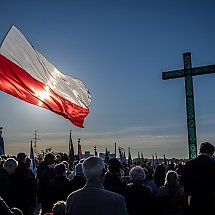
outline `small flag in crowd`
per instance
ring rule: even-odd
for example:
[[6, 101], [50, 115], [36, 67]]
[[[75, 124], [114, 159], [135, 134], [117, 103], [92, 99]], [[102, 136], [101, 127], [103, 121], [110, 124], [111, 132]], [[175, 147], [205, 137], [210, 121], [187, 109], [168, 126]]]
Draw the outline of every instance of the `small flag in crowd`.
[[119, 154], [119, 156], [121, 164], [123, 163], [123, 155], [122, 148], [120, 147], [118, 148]]
[[118, 151], [119, 149], [119, 152], [121, 165], [124, 169], [126, 165], [126, 156], [125, 152], [123, 148], [119, 147]]
[[73, 145], [72, 136], [71, 132], [73, 131], [70, 130], [69, 146], [69, 158], [72, 163], [75, 159], [74, 149]]
[[88, 108], [91, 101], [90, 94], [88, 90], [80, 80], [74, 78], [63, 74], [54, 66], [41, 54], [37, 51], [18, 29], [13, 25], [5, 37], [0, 47], [0, 90], [27, 102], [44, 108], [56, 113], [71, 121], [75, 125], [79, 127], [83, 127], [84, 120], [89, 112]]
[[155, 168], [155, 162], [153, 154], [152, 156], [152, 163], [153, 171]]
[[30, 168], [33, 173], [36, 174], [36, 165], [34, 153], [32, 143], [32, 142], [31, 140], [30, 153], [29, 157], [31, 161]]
[[98, 156], [96, 145], [94, 148], [94, 156], [98, 157], [96, 156]]
[[141, 163], [140, 153], [138, 151], [138, 162]]
[[80, 144], [80, 139], [78, 139], [78, 153], [77, 154], [78, 160], [81, 160], [83, 158], [81, 145]]
[[108, 164], [109, 160], [109, 154], [107, 148], [106, 149], [106, 150], [104, 162], [107, 164]]
[[164, 154], [163, 156], [163, 160], [166, 165], [166, 158]]
[[125, 165], [126, 163], [126, 155], [124, 150], [123, 153], [123, 157], [122, 164]]
[[158, 164], [158, 158], [156, 153], [155, 152], [156, 163], [156, 167]]
[[130, 150], [130, 146], [128, 149], [128, 167], [131, 168], [132, 163], [132, 159]]
[[5, 154], [4, 145], [4, 140], [2, 136], [2, 131], [3, 127], [0, 127], [0, 155], [4, 155]]
[[145, 164], [145, 162], [142, 151], [141, 154], [141, 165], [144, 166]]

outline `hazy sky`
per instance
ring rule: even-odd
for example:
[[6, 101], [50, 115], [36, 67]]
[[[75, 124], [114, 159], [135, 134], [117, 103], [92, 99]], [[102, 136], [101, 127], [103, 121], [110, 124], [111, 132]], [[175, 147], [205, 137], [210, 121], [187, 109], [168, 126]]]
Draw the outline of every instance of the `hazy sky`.
[[[0, 126], [4, 126], [3, 133], [5, 144], [6, 152], [14, 154], [21, 151], [28, 152], [30, 141], [33, 137], [34, 130], [38, 130], [39, 137], [38, 148], [40, 150], [50, 146], [56, 151], [68, 151], [69, 130], [72, 129], [76, 149], [77, 138], [81, 138], [82, 150], [92, 150], [96, 144], [98, 151], [103, 151], [107, 146], [110, 151], [114, 152], [114, 142], [126, 149], [130, 146], [133, 156], [136, 156], [138, 151], [143, 152], [144, 156], [149, 157], [156, 152], [160, 158], [164, 153], [168, 157], [188, 157], [184, 80], [182, 79], [163, 81], [161, 77], [161, 72], [183, 68], [183, 52], [192, 52], [192, 66], [215, 64], [215, 2], [211, 0], [182, 0], [178, 1], [170, 0], [157, 1], [131, 0], [39, 0], [35, 1], [21, 0], [2, 0], [0, 10], [0, 39], [3, 39], [10, 26], [14, 24], [30, 41], [38, 51], [42, 54], [62, 72], [82, 80], [89, 89], [92, 95], [92, 103], [90, 107], [90, 113], [86, 119], [84, 129], [75, 127], [67, 120], [51, 112], [24, 102], [0, 91]], [[215, 74], [194, 77], [194, 88], [195, 96], [198, 145], [203, 141], [211, 141], [214, 145], [215, 135], [215, 102], [214, 98], [215, 86]]]

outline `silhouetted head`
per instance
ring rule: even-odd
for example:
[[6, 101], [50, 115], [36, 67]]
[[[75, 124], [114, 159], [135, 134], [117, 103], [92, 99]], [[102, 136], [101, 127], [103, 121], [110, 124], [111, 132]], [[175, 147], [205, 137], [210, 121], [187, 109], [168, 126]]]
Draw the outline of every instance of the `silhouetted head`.
[[26, 157], [27, 157], [25, 153], [21, 152], [17, 154], [17, 160], [20, 161], [25, 162]]
[[12, 208], [11, 207], [11, 211], [12, 211], [14, 215], [23, 215], [22, 211], [18, 208], [14, 208], [16, 207]]
[[169, 170], [166, 174], [165, 181], [164, 185], [165, 183], [165, 185], [174, 186], [178, 185], [179, 181], [179, 179], [178, 175], [175, 171]]
[[116, 158], [111, 158], [108, 163], [108, 168], [111, 173], [119, 173], [121, 168], [121, 164], [119, 160]]
[[30, 168], [31, 163], [31, 159], [27, 157], [26, 156], [25, 163], [28, 168]]
[[207, 154], [211, 156], [214, 154], [214, 150], [215, 150], [214, 146], [208, 142], [205, 142], [201, 144], [200, 147], [200, 154]]
[[4, 162], [3, 167], [7, 172], [10, 176], [13, 172], [14, 172], [17, 167], [18, 163], [17, 162], [14, 158], [9, 158]]
[[134, 167], [130, 170], [129, 175], [130, 178], [133, 183], [138, 184], [142, 184], [144, 181], [146, 177], [146, 176], [145, 172], [143, 168], [139, 166], [135, 166], [137, 167]]
[[65, 211], [66, 203], [65, 201], [60, 201], [56, 202], [53, 206], [52, 211], [54, 215], [65, 215]]
[[56, 160], [56, 158], [54, 154], [53, 153], [49, 153], [45, 155], [44, 161], [47, 162], [50, 160]]
[[87, 180], [91, 180], [102, 181], [104, 179], [105, 167], [103, 160], [101, 158], [93, 156], [91, 156], [84, 161], [82, 165], [83, 171], [84, 174]]
[[57, 176], [64, 176], [66, 172], [66, 167], [64, 163], [60, 163], [60, 164], [55, 165], [54, 169]]

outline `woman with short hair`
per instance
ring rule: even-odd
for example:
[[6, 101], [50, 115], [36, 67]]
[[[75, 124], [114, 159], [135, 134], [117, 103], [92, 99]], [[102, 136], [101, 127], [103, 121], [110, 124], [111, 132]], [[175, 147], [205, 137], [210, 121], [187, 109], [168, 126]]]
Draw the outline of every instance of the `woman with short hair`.
[[151, 189], [143, 184], [146, 176], [145, 172], [143, 168], [139, 166], [136, 166], [131, 169], [129, 173], [129, 178], [130, 176], [131, 183], [128, 184], [126, 188], [126, 194], [125, 196], [127, 208], [130, 215], [134, 215], [143, 214], [147, 215], [148, 214], [152, 214], [152, 201], [153, 201], [152, 197], [152, 193]]

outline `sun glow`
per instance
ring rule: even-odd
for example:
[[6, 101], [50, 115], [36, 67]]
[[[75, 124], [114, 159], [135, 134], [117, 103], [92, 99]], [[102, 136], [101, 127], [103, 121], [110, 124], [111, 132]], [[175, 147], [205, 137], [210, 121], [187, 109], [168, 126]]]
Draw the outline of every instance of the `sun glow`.
[[39, 100], [38, 105], [41, 106], [42, 106], [42, 105], [44, 101], [45, 100], [50, 98], [49, 88], [47, 85], [44, 89], [44, 91], [37, 92], [37, 96]]

